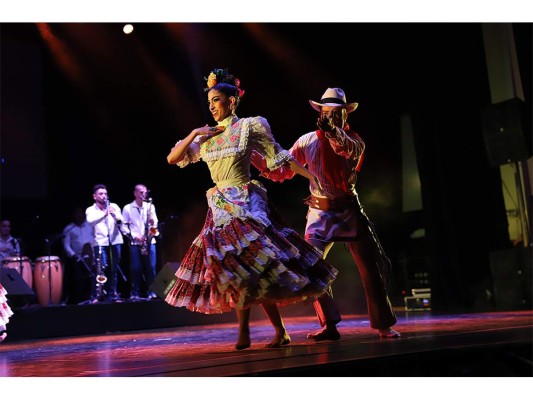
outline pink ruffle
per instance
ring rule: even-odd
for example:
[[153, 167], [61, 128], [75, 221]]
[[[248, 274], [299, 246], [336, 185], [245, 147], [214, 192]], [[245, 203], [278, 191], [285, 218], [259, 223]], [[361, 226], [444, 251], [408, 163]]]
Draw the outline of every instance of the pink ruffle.
[[195, 240], [184, 257], [176, 274], [178, 280], [167, 294], [166, 302], [173, 306], [184, 307], [192, 311], [208, 314], [217, 314], [227, 312], [233, 309], [244, 309], [256, 303], [274, 303], [283, 306], [305, 301], [312, 301], [325, 292], [335, 279], [338, 271], [323, 260], [321, 252], [309, 244], [298, 234], [276, 215], [272, 213], [272, 226], [265, 228], [252, 219], [233, 218], [228, 224], [218, 227], [214, 226], [211, 210], [209, 209], [202, 232]]

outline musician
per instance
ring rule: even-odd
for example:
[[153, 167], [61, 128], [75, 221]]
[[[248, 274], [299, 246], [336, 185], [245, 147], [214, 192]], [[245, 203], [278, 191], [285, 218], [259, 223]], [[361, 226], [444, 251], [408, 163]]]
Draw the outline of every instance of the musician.
[[133, 190], [134, 200], [130, 203], [124, 206], [123, 213], [125, 224], [129, 239], [130, 273], [131, 289], [130, 300], [137, 301], [142, 298], [153, 299], [157, 297], [149, 288], [153, 281], [156, 274], [156, 238], [159, 234], [157, 229], [158, 221], [155, 207], [150, 197], [147, 187], [143, 184], [137, 184]]
[[[103, 298], [107, 301], [120, 301], [120, 297], [117, 291], [117, 278], [119, 271], [123, 277], [120, 267], [121, 255], [123, 240], [122, 232], [123, 218], [120, 207], [116, 204], [109, 201], [107, 187], [102, 184], [98, 184], [93, 187], [93, 198], [95, 202], [92, 206], [88, 207], [85, 212], [87, 222], [92, 226], [93, 232], [91, 243], [94, 253], [96, 274], [103, 277], [102, 281], [103, 285]], [[96, 285], [96, 278], [93, 293], [93, 300], [100, 300], [99, 286]], [[100, 275], [99, 267], [105, 273]]]
[[11, 221], [7, 219], [2, 219], [0, 222], [0, 266], [3, 266], [5, 259], [9, 257], [15, 257], [20, 256], [20, 239], [17, 239], [11, 236]]
[[68, 304], [77, 304], [84, 301], [89, 300], [91, 293], [91, 288], [96, 277], [92, 271], [93, 259], [93, 253], [91, 243], [93, 232], [91, 225], [86, 221], [84, 208], [80, 207], [76, 207], [73, 212], [72, 222], [65, 227], [63, 231], [63, 247], [65, 255], [65, 268], [63, 284], [63, 295], [64, 301]]

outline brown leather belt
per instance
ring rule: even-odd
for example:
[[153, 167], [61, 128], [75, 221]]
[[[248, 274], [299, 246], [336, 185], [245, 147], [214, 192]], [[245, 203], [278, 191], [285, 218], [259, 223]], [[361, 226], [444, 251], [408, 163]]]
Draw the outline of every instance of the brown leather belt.
[[346, 197], [333, 199], [318, 197], [311, 195], [305, 199], [304, 198], [304, 203], [308, 205], [309, 207], [326, 211], [339, 211], [359, 205], [358, 204], [357, 197]]

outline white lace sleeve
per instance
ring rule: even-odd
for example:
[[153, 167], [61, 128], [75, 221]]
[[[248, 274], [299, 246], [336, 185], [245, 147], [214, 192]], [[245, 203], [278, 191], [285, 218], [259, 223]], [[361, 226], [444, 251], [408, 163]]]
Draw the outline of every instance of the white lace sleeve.
[[[189, 146], [186, 151], [184, 156], [182, 160], [176, 163], [177, 166], [183, 168], [191, 163], [195, 163], [200, 161], [201, 157], [200, 152], [202, 142], [205, 141], [205, 137], [197, 136]], [[182, 141], [183, 140], [179, 140], [176, 145]]]
[[262, 117], [259, 116], [250, 118], [250, 123], [252, 142], [255, 150], [261, 154], [265, 158], [266, 164], [266, 169], [273, 170], [293, 160], [293, 158], [288, 151], [283, 149], [275, 140], [270, 128], [268, 121]]

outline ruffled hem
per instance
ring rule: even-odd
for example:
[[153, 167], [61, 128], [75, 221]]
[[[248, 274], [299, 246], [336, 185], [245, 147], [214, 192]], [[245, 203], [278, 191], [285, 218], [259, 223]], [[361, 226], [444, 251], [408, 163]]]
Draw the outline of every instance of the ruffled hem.
[[245, 309], [256, 303], [274, 303], [280, 306], [313, 301], [327, 290], [334, 280], [338, 271], [323, 260], [321, 252], [309, 244], [274, 213], [270, 214], [272, 226], [265, 227], [251, 218], [233, 218], [227, 225], [215, 227], [210, 208], [202, 232], [195, 240], [187, 252], [176, 274], [177, 280], [167, 295], [165, 301], [174, 307], [184, 307], [191, 311], [209, 314], [218, 314], [237, 309]]
[[13, 315], [13, 312], [7, 302], [7, 301], [6, 295], [7, 293], [4, 287], [0, 284], [0, 325], [4, 326], [9, 322], [9, 318]]

